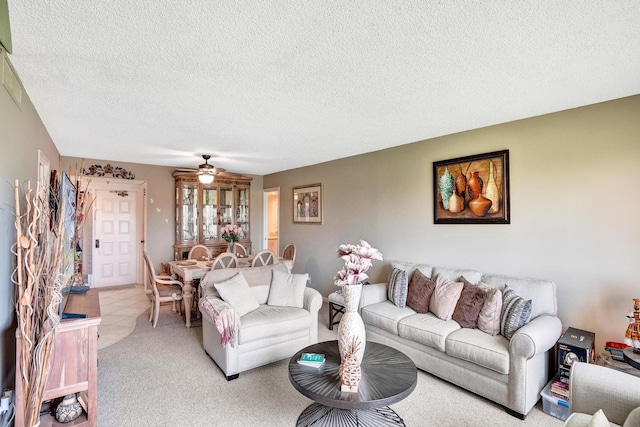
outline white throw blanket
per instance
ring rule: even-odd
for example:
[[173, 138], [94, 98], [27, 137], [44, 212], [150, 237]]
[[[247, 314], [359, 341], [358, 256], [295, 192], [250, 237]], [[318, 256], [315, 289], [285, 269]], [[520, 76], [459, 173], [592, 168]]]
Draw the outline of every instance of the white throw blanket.
[[206, 311], [212, 319], [221, 337], [221, 344], [224, 348], [228, 342], [233, 347], [235, 348], [236, 336], [241, 324], [240, 319], [235, 310], [227, 303], [215, 297], [205, 297], [200, 300], [200, 307]]

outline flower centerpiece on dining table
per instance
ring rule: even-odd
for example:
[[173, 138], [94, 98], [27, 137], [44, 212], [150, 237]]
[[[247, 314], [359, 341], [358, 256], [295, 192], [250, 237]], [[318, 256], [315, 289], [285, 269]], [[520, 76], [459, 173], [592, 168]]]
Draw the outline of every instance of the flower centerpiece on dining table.
[[238, 242], [243, 233], [242, 228], [234, 224], [229, 224], [220, 228], [221, 238], [228, 242], [228, 252], [235, 253], [234, 248], [235, 243]]
[[334, 278], [334, 284], [342, 287], [345, 304], [345, 311], [340, 321], [338, 331], [338, 344], [341, 357], [340, 371], [341, 385], [341, 390], [347, 392], [357, 392], [361, 374], [360, 366], [362, 362], [366, 343], [366, 337], [364, 324], [358, 312], [358, 307], [362, 290], [362, 282], [370, 277], [365, 273], [372, 265], [372, 260], [383, 260], [382, 255], [379, 251], [371, 246], [368, 242], [361, 240], [359, 245], [346, 244], [340, 245], [337, 251], [338, 257], [345, 261], [344, 269], [339, 270]]

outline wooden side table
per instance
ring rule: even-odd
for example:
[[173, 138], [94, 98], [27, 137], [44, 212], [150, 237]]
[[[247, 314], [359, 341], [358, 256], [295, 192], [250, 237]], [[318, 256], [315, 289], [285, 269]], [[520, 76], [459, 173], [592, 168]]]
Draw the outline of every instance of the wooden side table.
[[344, 314], [345, 310], [345, 304], [344, 297], [341, 291], [335, 291], [328, 296], [329, 314], [329, 330], [333, 330], [333, 326], [339, 324], [339, 320], [336, 322], [335, 318], [338, 313]]
[[[293, 386], [302, 394], [315, 401], [301, 413], [297, 421], [297, 426], [403, 426], [405, 421], [388, 406], [405, 398], [415, 389], [417, 382], [417, 368], [409, 357], [397, 350], [379, 343], [367, 342], [362, 364], [362, 378], [359, 385], [358, 393], [341, 392], [339, 375], [340, 357], [337, 341], [327, 341], [309, 346], [296, 353], [289, 361], [289, 378]], [[325, 353], [325, 363], [320, 369], [296, 363], [303, 352], [318, 353]]]

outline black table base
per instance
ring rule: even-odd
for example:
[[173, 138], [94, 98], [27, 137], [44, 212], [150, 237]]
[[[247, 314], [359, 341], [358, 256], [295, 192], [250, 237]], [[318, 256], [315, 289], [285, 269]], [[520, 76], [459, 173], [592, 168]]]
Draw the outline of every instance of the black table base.
[[316, 402], [307, 407], [298, 418], [296, 426], [301, 427], [311, 426], [318, 427], [324, 426], [329, 427], [372, 426], [405, 426], [403, 419], [397, 413], [387, 406], [373, 409], [344, 409], [326, 406]]

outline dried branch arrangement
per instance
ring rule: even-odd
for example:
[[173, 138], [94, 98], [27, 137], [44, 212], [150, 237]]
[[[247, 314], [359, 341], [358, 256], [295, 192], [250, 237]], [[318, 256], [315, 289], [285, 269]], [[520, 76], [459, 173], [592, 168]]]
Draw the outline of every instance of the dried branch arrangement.
[[12, 247], [12, 251], [16, 257], [16, 265], [11, 278], [16, 287], [16, 311], [19, 334], [21, 338], [18, 342], [19, 350], [19, 358], [16, 362], [20, 364], [23, 395], [15, 399], [23, 404], [26, 426], [34, 426], [39, 424], [39, 414], [42, 397], [50, 369], [55, 330], [60, 321], [59, 308], [62, 298], [61, 291], [63, 284], [63, 278], [60, 273], [62, 259], [64, 204], [58, 203], [62, 211], [57, 222], [50, 225], [47, 220], [49, 208], [49, 189], [43, 189], [40, 195], [39, 183], [33, 191], [30, 181], [26, 185], [26, 190], [22, 190], [18, 181], [14, 182], [16, 242]]

